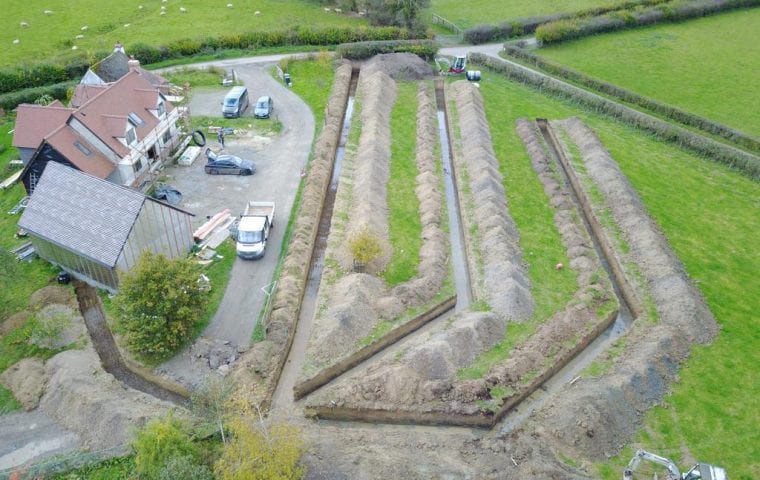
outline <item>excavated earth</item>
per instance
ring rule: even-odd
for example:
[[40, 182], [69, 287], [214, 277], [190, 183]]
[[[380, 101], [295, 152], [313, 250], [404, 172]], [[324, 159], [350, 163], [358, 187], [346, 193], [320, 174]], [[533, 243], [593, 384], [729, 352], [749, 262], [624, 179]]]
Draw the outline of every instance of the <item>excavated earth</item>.
[[[346, 151], [326, 253], [326, 261], [317, 301], [318, 307], [306, 352], [306, 361], [301, 379], [302, 384], [349, 357], [361, 348], [360, 341], [368, 336], [380, 321], [391, 320], [398, 326], [411, 319], [403, 313], [426, 304], [439, 292], [449, 271], [447, 261], [449, 245], [442, 224], [444, 205], [440, 176], [436, 172], [435, 147], [436, 137], [434, 101], [428, 85], [420, 84], [418, 100], [416, 161], [419, 173], [416, 179], [422, 227], [422, 241], [418, 274], [411, 280], [389, 289], [382, 279], [372, 274], [383, 269], [392, 252], [387, 237], [388, 227], [386, 190], [390, 159], [390, 114], [396, 89], [395, 82], [382, 71], [369, 74], [361, 70], [357, 94], [361, 107], [361, 134], [356, 152]], [[367, 227], [381, 241], [385, 255], [365, 267], [368, 273], [352, 273], [352, 256], [348, 247], [348, 238]], [[347, 212], [348, 220], [341, 223], [340, 212]]]

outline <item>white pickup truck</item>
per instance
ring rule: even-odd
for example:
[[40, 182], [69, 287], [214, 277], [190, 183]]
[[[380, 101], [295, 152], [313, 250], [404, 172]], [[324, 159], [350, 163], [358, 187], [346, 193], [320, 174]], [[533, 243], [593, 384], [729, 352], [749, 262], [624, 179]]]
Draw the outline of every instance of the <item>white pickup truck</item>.
[[245, 209], [241, 216], [232, 226], [232, 231], [233, 235], [236, 240], [236, 248], [238, 256], [244, 259], [257, 259], [263, 257], [270, 229], [273, 227], [275, 204], [274, 202], [261, 202], [249, 201], [246, 205]]

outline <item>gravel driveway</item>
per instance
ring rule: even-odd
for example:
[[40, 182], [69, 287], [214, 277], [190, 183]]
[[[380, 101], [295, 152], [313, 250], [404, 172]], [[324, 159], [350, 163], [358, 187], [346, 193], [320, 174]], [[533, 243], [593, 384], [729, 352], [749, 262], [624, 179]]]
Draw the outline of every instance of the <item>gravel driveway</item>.
[[[274, 100], [274, 115], [283, 125], [281, 133], [271, 137], [253, 136], [242, 138], [227, 136], [225, 140], [225, 152], [254, 160], [257, 168], [256, 175], [243, 177], [228, 175], [213, 176], [203, 173], [205, 158], [201, 155], [191, 167], [173, 166], [165, 170], [169, 183], [183, 193], [183, 203], [179, 206], [195, 214], [194, 227], [204, 223], [207, 217], [229, 207], [233, 215], [240, 215], [247, 200], [276, 201], [275, 227], [271, 232], [264, 258], [254, 261], [236, 260], [232, 269], [231, 278], [220, 307], [202, 336], [240, 347], [248, 346], [260, 311], [265, 304], [265, 295], [260, 289], [270, 283], [281, 250], [284, 231], [300, 180], [300, 172], [307, 162], [314, 134], [314, 119], [309, 107], [297, 96], [268, 73], [273, 64], [252, 64], [236, 65], [236, 72], [248, 89], [252, 105], [246, 112], [253, 124], [256, 120], [252, 116], [253, 104], [260, 95], [270, 95]], [[165, 373], [189, 386], [194, 385], [209, 370], [190, 354], [189, 349], [159, 367], [159, 373]], [[190, 112], [194, 115], [220, 116], [220, 103], [227, 89], [200, 91], [192, 97]], [[220, 148], [212, 135], [207, 145], [215, 149]]]

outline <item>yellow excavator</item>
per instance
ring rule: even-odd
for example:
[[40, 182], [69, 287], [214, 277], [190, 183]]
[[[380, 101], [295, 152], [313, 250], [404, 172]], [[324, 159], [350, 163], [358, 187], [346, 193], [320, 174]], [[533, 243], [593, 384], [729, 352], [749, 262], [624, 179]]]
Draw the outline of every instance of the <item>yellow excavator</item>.
[[[668, 471], [664, 480], [726, 480], [728, 479], [725, 469], [710, 464], [702, 463], [698, 463], [689, 470], [682, 474], [675, 463], [671, 460], [643, 450], [638, 450], [630, 461], [623, 474], [623, 480], [634, 480], [634, 478], [643, 478], [640, 476], [634, 477], [636, 471], [642, 461], [650, 462], [661, 466]], [[655, 476], [650, 478], [659, 479], [655, 473]]]

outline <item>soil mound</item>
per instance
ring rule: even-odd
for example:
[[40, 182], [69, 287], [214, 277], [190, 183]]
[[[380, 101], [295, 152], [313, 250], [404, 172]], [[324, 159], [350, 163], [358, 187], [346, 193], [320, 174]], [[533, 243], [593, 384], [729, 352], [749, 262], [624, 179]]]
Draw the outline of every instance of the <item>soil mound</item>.
[[18, 328], [24, 325], [32, 318], [32, 314], [27, 311], [21, 311], [12, 315], [4, 320], [0, 321], [0, 336], [5, 335]]
[[460, 185], [460, 192], [471, 191], [471, 207], [467, 208], [465, 200], [465, 210], [471, 210], [462, 216], [466, 225], [465, 232], [476, 231], [474, 238], [468, 232], [468, 247], [477, 251], [468, 252], [468, 260], [477, 298], [486, 300], [497, 314], [511, 320], [525, 320], [530, 316], [533, 306], [526, 266], [522, 261], [518, 232], [510, 216], [503, 186], [503, 181], [493, 149], [482, 98], [478, 89], [468, 82], [460, 81], [452, 84], [448, 93], [453, 98], [459, 117], [458, 126], [461, 133], [461, 149], [455, 148], [455, 160], [459, 183], [469, 176], [470, 185]]
[[421, 80], [432, 76], [436, 73], [430, 65], [417, 55], [410, 53], [391, 53], [389, 54], [380, 54], [373, 57], [362, 67], [363, 74], [371, 75], [379, 71], [384, 73], [395, 80]]
[[32, 310], [40, 309], [52, 304], [58, 304], [67, 305], [73, 308], [77, 308], [77, 303], [73, 288], [56, 285], [51, 285], [42, 288], [34, 292], [31, 296], [29, 301], [29, 305]]
[[24, 409], [28, 411], [36, 408], [43, 393], [48, 377], [45, 371], [44, 363], [41, 359], [35, 358], [28, 358], [20, 361], [10, 367], [0, 375], [0, 382], [13, 393], [14, 397], [20, 402]]

